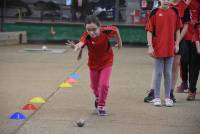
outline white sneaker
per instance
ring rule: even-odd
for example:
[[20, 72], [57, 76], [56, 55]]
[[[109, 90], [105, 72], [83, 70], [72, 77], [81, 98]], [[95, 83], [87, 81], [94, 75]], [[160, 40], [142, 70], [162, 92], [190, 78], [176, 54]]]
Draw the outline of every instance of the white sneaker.
[[156, 106], [162, 106], [161, 101], [161, 99], [159, 98], [154, 98], [156, 99], [152, 99], [154, 100], [152, 101], [155, 107]]
[[169, 99], [170, 98], [165, 98], [165, 105], [168, 107], [172, 107], [173, 105], [173, 100]]

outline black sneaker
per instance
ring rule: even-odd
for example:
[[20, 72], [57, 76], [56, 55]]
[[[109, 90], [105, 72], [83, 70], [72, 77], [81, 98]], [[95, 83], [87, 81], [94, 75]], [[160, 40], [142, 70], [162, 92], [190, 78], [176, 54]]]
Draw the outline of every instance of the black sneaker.
[[144, 98], [144, 102], [147, 103], [152, 102], [152, 101], [154, 98], [154, 89], [151, 89], [148, 94], [149, 95]]
[[174, 103], [176, 103], [176, 99], [173, 93], [173, 90], [171, 90], [170, 95], [170, 99], [173, 100]]

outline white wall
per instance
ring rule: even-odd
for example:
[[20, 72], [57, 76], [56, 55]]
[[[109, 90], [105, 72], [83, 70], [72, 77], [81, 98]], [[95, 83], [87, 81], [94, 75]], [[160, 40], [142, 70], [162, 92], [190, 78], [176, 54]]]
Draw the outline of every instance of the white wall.
[[20, 35], [22, 36], [21, 40], [22, 38], [21, 43], [25, 44], [23, 43], [27, 43], [27, 33], [24, 31], [21, 31], [17, 32], [0, 32], [0, 45], [10, 45], [19, 44], [20, 42]]

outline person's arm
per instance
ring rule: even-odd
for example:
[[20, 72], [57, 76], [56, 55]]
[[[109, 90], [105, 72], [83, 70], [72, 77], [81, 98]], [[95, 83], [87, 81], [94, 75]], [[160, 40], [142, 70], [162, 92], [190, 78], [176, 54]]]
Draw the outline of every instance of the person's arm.
[[183, 28], [180, 34], [180, 38], [179, 42], [183, 39], [188, 30], [188, 24], [187, 23], [183, 25]]
[[188, 6], [190, 4], [191, 0], [186, 0], [185, 2]]
[[147, 38], [148, 46], [151, 46], [152, 48], [152, 32], [148, 31], [147, 32]]
[[117, 28], [116, 36], [115, 36], [117, 43], [115, 46], [116, 48], [117, 46], [119, 50], [122, 46], [122, 41], [119, 30]]
[[[76, 48], [73, 50], [76, 51], [79, 50], [79, 52], [77, 57], [77, 60], [80, 60], [82, 57], [83, 46], [84, 46], [84, 43], [83, 42], [79, 42], [78, 44], [76, 44], [77, 45]], [[76, 50], [75, 50], [76, 49]]]
[[200, 41], [196, 41], [195, 43], [196, 45], [196, 49], [198, 54], [200, 54]]
[[76, 44], [74, 50], [74, 51], [78, 51], [79, 50], [84, 46], [84, 42], [80, 42]]
[[72, 41], [69, 41], [66, 43], [65, 44], [73, 48], [75, 52], [79, 50], [83, 47], [84, 43], [85, 42], [81, 42], [81, 41], [77, 43], [77, 44]]
[[82, 52], [84, 44], [84, 42], [81, 42], [81, 41], [76, 44], [72, 41], [68, 41], [68, 43], [64, 43], [67, 45], [73, 48], [75, 53], [77, 51], [79, 50], [78, 57], [77, 55], [77, 60], [80, 60], [82, 57]]
[[175, 51], [177, 54], [179, 50], [180, 36], [180, 30], [179, 28], [176, 32], [176, 36], [175, 45]]
[[153, 38], [152, 32], [148, 31], [147, 32], [147, 39], [148, 45], [147, 43], [148, 47], [148, 53], [152, 58], [154, 55], [154, 51], [152, 43], [152, 36]]

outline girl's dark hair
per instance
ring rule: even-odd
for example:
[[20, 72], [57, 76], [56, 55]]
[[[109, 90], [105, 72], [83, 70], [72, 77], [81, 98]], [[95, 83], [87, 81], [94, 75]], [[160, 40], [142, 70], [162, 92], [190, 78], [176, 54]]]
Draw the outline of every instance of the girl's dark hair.
[[100, 22], [98, 18], [99, 17], [97, 17], [94, 15], [90, 15], [86, 17], [85, 21], [85, 25], [88, 24], [94, 23], [95, 24], [98, 26], [100, 26]]

